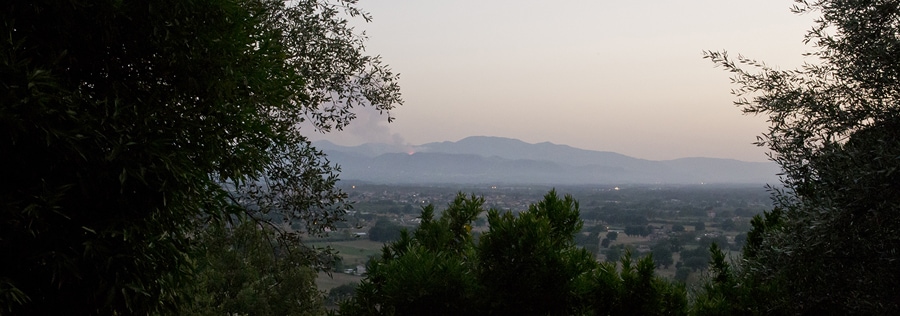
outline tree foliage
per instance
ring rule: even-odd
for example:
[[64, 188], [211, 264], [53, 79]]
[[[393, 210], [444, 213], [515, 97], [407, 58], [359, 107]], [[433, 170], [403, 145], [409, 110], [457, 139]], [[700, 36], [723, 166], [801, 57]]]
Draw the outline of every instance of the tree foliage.
[[370, 228], [368, 232], [368, 236], [369, 240], [380, 242], [388, 242], [393, 241], [399, 238], [402, 227], [399, 225], [394, 223], [387, 219], [379, 219], [372, 228]]
[[651, 251], [654, 263], [657, 267], [662, 266], [666, 269], [674, 263], [672, 247], [668, 243], [660, 242], [652, 247]]
[[614, 246], [610, 246], [605, 252], [606, 262], [614, 263], [619, 262], [622, 257], [624, 252], [629, 251], [624, 244], [619, 244]]
[[694, 229], [694, 231], [698, 231], [697, 232], [706, 230], [706, 227], [705, 222], [701, 221], [700, 221], [693, 223]]
[[[793, 70], [780, 70], [744, 57], [733, 59], [723, 52], [708, 52], [707, 57], [734, 74], [733, 81], [740, 86], [735, 92], [739, 98], [736, 103], [747, 113], [767, 115], [771, 126], [757, 144], [771, 148], [770, 157], [782, 167], [784, 189], [774, 189], [775, 209], [755, 218], [744, 249], [745, 258], [735, 275], [742, 287], [753, 287], [745, 297], [743, 306], [759, 313], [793, 313], [900, 314], [900, 301], [894, 280], [900, 278], [900, 212], [900, 176], [897, 172], [900, 161], [900, 56], [900, 1], [863, 1], [821, 0], [817, 1], [798, 1], [794, 9], [798, 13], [821, 15], [805, 38], [818, 49], [809, 55], [819, 61]], [[755, 73], [741, 67], [756, 68]], [[739, 302], [738, 296], [727, 298]]]
[[652, 228], [648, 225], [642, 225], [640, 226], [626, 226], [624, 230], [624, 233], [629, 236], [639, 236], [644, 237], [649, 236], [652, 232]]
[[193, 256], [199, 262], [196, 281], [181, 294], [192, 297], [192, 304], [184, 307], [178, 314], [186, 315], [320, 315], [325, 313], [322, 297], [315, 283], [316, 271], [311, 267], [317, 253], [296, 243], [279, 242], [279, 233], [268, 225], [246, 219], [238, 222], [236, 227], [227, 227], [224, 222], [219, 222], [205, 230], [197, 237], [198, 245]]
[[504, 311], [514, 314], [571, 314], [579, 304], [578, 299], [571, 294], [584, 280], [587, 271], [592, 269], [594, 261], [590, 253], [583, 249], [575, 247], [574, 236], [583, 226], [579, 216], [579, 206], [572, 196], [558, 197], [555, 191], [550, 191], [543, 200], [530, 206], [528, 210], [515, 216], [511, 212], [488, 211], [489, 232], [481, 236], [478, 246], [479, 263], [478, 272], [489, 303], [489, 310]]
[[359, 285], [353, 299], [341, 305], [341, 315], [417, 315], [421, 314], [440, 315], [459, 315], [472, 314], [476, 311], [474, 301], [478, 300], [476, 289], [477, 285], [474, 262], [467, 258], [475, 258], [475, 247], [470, 233], [471, 223], [482, 210], [483, 198], [467, 198], [460, 193], [438, 219], [434, 218], [434, 205], [427, 205], [422, 211], [420, 227], [411, 233], [403, 229], [400, 239], [384, 246], [381, 257], [369, 262], [367, 266], [367, 277]]
[[588, 286], [589, 291], [587, 296], [583, 298], [588, 307], [585, 311], [586, 314], [603, 315], [685, 315], [687, 311], [687, 295], [684, 288], [654, 275], [654, 264], [652, 255], [640, 259], [635, 262], [632, 258], [631, 252], [627, 250], [621, 260], [621, 271], [617, 272], [615, 263], [603, 263], [593, 270], [591, 280]]
[[206, 0], [202, 1], [11, 1], [0, 4], [0, 136], [0, 249], [0, 309], [15, 314], [54, 314], [57, 308], [72, 314], [141, 314], [175, 309], [189, 298], [176, 291], [189, 281], [194, 264], [191, 254], [194, 233], [208, 220], [223, 220], [236, 213], [249, 213], [259, 219], [303, 222], [301, 233], [320, 233], [344, 212], [344, 194], [334, 187], [336, 170], [302, 136], [298, 122], [309, 121], [318, 130], [340, 129], [352, 119], [354, 106], [371, 106], [387, 112], [400, 102], [396, 77], [375, 58], [363, 54], [362, 38], [347, 25], [347, 17], [370, 18], [353, 7], [355, 1]]
[[483, 314], [562, 315], [583, 314], [683, 314], [686, 310], [686, 295], [683, 288], [672, 284], [653, 275], [653, 261], [648, 257], [634, 263], [628, 253], [623, 260], [623, 270], [619, 274], [614, 263], [597, 263], [586, 250], [576, 247], [574, 237], [581, 227], [577, 202], [570, 196], [560, 197], [552, 190], [539, 202], [518, 214], [488, 210], [489, 229], [476, 241], [471, 234], [471, 223], [483, 211], [484, 198], [459, 194], [438, 219], [434, 219], [434, 206], [423, 208], [421, 225], [412, 233], [404, 232], [400, 239], [385, 246], [381, 256], [367, 265], [368, 277], [361, 282], [353, 299], [342, 305], [340, 313], [346, 315], [460, 315]]
[[609, 240], [614, 241], [616, 240], [618, 236], [618, 232], [614, 231], [610, 231], [605, 235]]
[[680, 258], [683, 264], [683, 266], [691, 269], [694, 271], [702, 270], [707, 268], [711, 259], [710, 253], [707, 248], [702, 246], [694, 249], [689, 250], [685, 249], [680, 252]]

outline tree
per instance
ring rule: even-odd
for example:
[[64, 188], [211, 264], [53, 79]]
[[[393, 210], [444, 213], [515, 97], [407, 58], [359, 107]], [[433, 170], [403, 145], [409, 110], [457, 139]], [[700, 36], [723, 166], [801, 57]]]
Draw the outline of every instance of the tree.
[[528, 210], [515, 216], [511, 212], [488, 211], [489, 232], [482, 236], [477, 248], [479, 261], [478, 272], [489, 303], [489, 310], [502, 311], [512, 314], [549, 314], [558, 315], [574, 313], [580, 301], [571, 295], [593, 267], [595, 262], [588, 252], [575, 246], [573, 235], [583, 227], [579, 214], [579, 205], [570, 194], [560, 198], [552, 189], [542, 201], [531, 205]]
[[728, 245], [728, 241], [726, 237], [722, 235], [715, 236], [714, 234], [709, 236], [704, 236], [700, 237], [697, 241], [699, 248], [706, 249], [710, 247], [714, 243], [719, 245], [726, 246]]
[[471, 223], [483, 211], [484, 198], [459, 194], [438, 219], [434, 219], [434, 207], [430, 205], [423, 209], [421, 225], [412, 233], [404, 232], [400, 239], [385, 246], [380, 257], [369, 263], [367, 277], [361, 282], [353, 299], [341, 305], [340, 313], [346, 315], [423, 315], [517, 314], [558, 315], [586, 314], [683, 314], [686, 310], [686, 294], [683, 287], [672, 284], [653, 275], [653, 263], [649, 257], [633, 262], [629, 252], [624, 256], [621, 275], [614, 264], [596, 262], [589, 253], [575, 246], [574, 235], [582, 228], [577, 202], [570, 195], [561, 198], [552, 190], [543, 199], [518, 214], [488, 210], [489, 229], [477, 241], [471, 234]]
[[[798, 13], [817, 13], [821, 15], [804, 39], [818, 49], [809, 55], [819, 58], [817, 64], [806, 64], [796, 70], [778, 70], [742, 56], [733, 61], [725, 52], [707, 52], [706, 57], [733, 73], [739, 105], [745, 113], [767, 115], [772, 126], [759, 139], [758, 145], [771, 148], [770, 158], [782, 167], [784, 189], [773, 188], [775, 208], [753, 219], [739, 272], [732, 273], [754, 294], [744, 298], [742, 305], [759, 313], [804, 314], [830, 313], [853, 314], [900, 314], [900, 301], [893, 281], [899, 277], [900, 243], [900, 174], [895, 172], [900, 165], [896, 157], [900, 156], [900, 43], [900, 1], [853, 1], [823, 0], [811, 2], [801, 1], [793, 8]], [[756, 72], [745, 70], [743, 66], [756, 68]]]
[[277, 232], [268, 225], [261, 225], [251, 220], [239, 221], [236, 227], [227, 227], [221, 222], [203, 231], [198, 240], [197, 254], [192, 256], [200, 262], [193, 291], [186, 291], [181, 294], [192, 297], [194, 303], [178, 313], [184, 315], [223, 315], [227, 314], [264, 315], [320, 315], [325, 313], [323, 301], [315, 282], [316, 272], [311, 266], [316, 254], [298, 244], [288, 243], [278, 243]]
[[744, 245], [746, 244], [747, 238], [747, 233], [740, 233], [734, 237], [734, 246], [735, 246], [734, 250], [739, 250], [743, 249]]
[[347, 17], [370, 18], [353, 7], [354, 1], [316, 1], [232, 0], [135, 2], [129, 1], [9, 1], [0, 4], [0, 84], [3, 92], [0, 101], [0, 231], [0, 310], [14, 314], [56, 314], [55, 308], [71, 314], [143, 314], [175, 310], [189, 298], [177, 291], [190, 283], [195, 260], [190, 255], [198, 230], [242, 212], [260, 220], [300, 222], [300, 233], [320, 234], [349, 207], [343, 202], [344, 194], [334, 186], [336, 169], [302, 136], [298, 122], [308, 121], [320, 131], [342, 128], [354, 118], [352, 108], [368, 104], [385, 113], [400, 102], [395, 76], [376, 59], [363, 54], [362, 39], [347, 25]]
[[670, 237], [666, 239], [659, 242], [658, 244], [667, 246], [672, 252], [678, 252], [682, 250], [683, 248], [683, 244], [681, 239], [674, 237]]
[[606, 257], [606, 262], [619, 262], [622, 257], [625, 247], [626, 246], [621, 244], [615, 246], [609, 247], [605, 253]]
[[585, 314], [604, 315], [686, 315], [687, 307], [687, 295], [683, 286], [675, 284], [654, 275], [654, 263], [650, 257], [644, 257], [636, 262], [632, 260], [631, 252], [627, 250], [621, 260], [621, 273], [616, 273], [616, 264], [605, 263], [599, 264], [598, 268], [593, 270], [591, 281], [588, 286], [589, 291], [586, 300], [588, 307]]
[[678, 267], [675, 274], [674, 279], [678, 281], [683, 283], [686, 282], [690, 275], [692, 271], [692, 269], [687, 267]]
[[341, 285], [331, 289], [328, 293], [326, 299], [326, 303], [330, 306], [338, 306], [342, 302], [348, 300], [352, 298], [358, 285], [355, 281], [350, 283]]
[[682, 250], [680, 253], [681, 261], [683, 262], [683, 266], [690, 268], [694, 271], [702, 270], [707, 268], [711, 258], [710, 253], [707, 248], [702, 246], [691, 250]]
[[731, 218], [730, 218], [723, 220], [721, 223], [721, 229], [724, 231], [731, 231], [735, 229], [736, 228], [736, 224], [734, 222]]
[[403, 228], [387, 219], [379, 219], [372, 228], [369, 229], [368, 234], [368, 238], [373, 241], [382, 242], [389, 242], [397, 239], [400, 237], [400, 233]]
[[651, 250], [653, 261], [657, 268], [662, 265], [666, 269], [674, 263], [673, 257], [673, 253], [672, 248], [670, 244], [666, 242], [660, 242], [655, 245]]
[[705, 222], [701, 221], [697, 221], [699, 222], [694, 223], [694, 231], [705, 231]]
[[640, 236], [645, 237], [649, 235], [652, 231], [652, 228], [648, 225], [643, 225], [639, 226], [626, 226], [624, 233], [629, 236]]
[[616, 240], [618, 236], [618, 232], [612, 231], [608, 232], [607, 231], [606, 238], [612, 241], [614, 241]]
[[352, 299], [341, 304], [340, 313], [344, 315], [413, 315], [436, 314], [455, 315], [474, 314], [478, 309], [477, 283], [475, 269], [477, 262], [473, 260], [476, 252], [470, 232], [471, 223], [483, 210], [484, 199], [473, 196], [468, 198], [460, 192], [438, 219], [434, 219], [434, 205], [429, 205], [422, 209], [420, 226], [413, 232], [403, 231], [399, 239], [385, 245], [380, 256], [367, 263], [367, 276], [359, 285]]
[[[703, 284], [696, 298], [692, 307], [694, 314], [701, 315], [719, 315], [723, 314], [732, 315], [743, 315], [752, 314], [751, 309], [756, 307], [747, 308], [742, 306], [753, 294], [749, 292], [750, 288], [745, 286], [739, 286], [731, 265], [725, 261], [725, 253], [714, 243], [708, 249], [711, 256], [709, 263], [711, 267], [707, 282]], [[763, 305], [764, 302], [757, 302]]]

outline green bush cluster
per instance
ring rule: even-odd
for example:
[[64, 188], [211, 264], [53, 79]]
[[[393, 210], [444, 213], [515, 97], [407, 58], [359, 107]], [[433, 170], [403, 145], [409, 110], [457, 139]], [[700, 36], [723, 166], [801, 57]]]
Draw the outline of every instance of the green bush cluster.
[[[582, 227], [577, 202], [570, 196], [560, 197], [551, 190], [543, 200], [516, 214], [483, 209], [483, 198], [459, 194], [438, 219], [434, 217], [434, 206], [423, 208], [421, 225], [412, 232], [404, 231], [400, 239], [384, 246], [381, 257], [373, 259], [367, 266], [368, 276], [360, 283], [354, 298], [341, 304], [340, 315], [434, 315], [519, 314], [523, 315], [624, 314], [673, 315], [685, 314], [687, 310], [687, 296], [684, 287], [655, 276], [653, 258], [647, 257], [634, 261], [628, 253], [622, 259], [619, 270], [616, 263], [600, 263], [587, 251], [576, 246], [573, 237]], [[476, 241], [471, 232], [472, 221], [486, 211], [490, 229]]]

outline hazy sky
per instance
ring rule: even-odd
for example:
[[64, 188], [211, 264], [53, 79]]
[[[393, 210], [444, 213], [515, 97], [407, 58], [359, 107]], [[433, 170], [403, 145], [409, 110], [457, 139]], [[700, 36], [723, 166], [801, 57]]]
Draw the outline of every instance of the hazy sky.
[[396, 120], [390, 124], [365, 110], [345, 131], [310, 137], [316, 140], [325, 138], [344, 145], [380, 142], [416, 145], [436, 141], [454, 141], [474, 135], [511, 137], [534, 143], [547, 141], [587, 149], [612, 151], [640, 158], [657, 160], [700, 156], [765, 161], [764, 150], [751, 144], [767, 127], [764, 117], [745, 116], [732, 103], [730, 75], [702, 57], [702, 50], [726, 50], [735, 57], [738, 53], [784, 69], [798, 67], [805, 59], [800, 55], [813, 49], [802, 43], [803, 35], [811, 27], [814, 16], [791, 14], [792, 0], [575, 1], [409, 0], [362, 0], [359, 6], [373, 15], [375, 21], [361, 26], [369, 37], [367, 53], [378, 55], [399, 74], [405, 105], [393, 112]]

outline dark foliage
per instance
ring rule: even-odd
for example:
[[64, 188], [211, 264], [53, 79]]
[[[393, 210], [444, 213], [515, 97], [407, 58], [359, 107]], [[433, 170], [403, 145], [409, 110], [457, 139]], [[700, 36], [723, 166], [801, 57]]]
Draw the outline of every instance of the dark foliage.
[[191, 298], [178, 291], [189, 283], [196, 262], [190, 256], [194, 237], [205, 221], [228, 220], [231, 214], [247, 213], [259, 220], [300, 222], [301, 232], [316, 234], [339, 218], [346, 208], [343, 193], [335, 187], [335, 169], [301, 136], [297, 123], [308, 119], [321, 131], [342, 127], [353, 118], [352, 107], [369, 104], [385, 112], [400, 102], [394, 76], [373, 58], [362, 54], [361, 40], [347, 25], [345, 17], [363, 15], [347, 2], [296, 1], [286, 6], [285, 2], [262, 0], [154, 1], [10, 1], [0, 4], [0, 158], [0, 297], [0, 311], [15, 314], [141, 314], [174, 310]]
[[355, 297], [341, 306], [340, 313], [346, 315], [467, 315], [477, 314], [496, 315], [519, 314], [524, 315], [623, 314], [677, 315], [686, 313], [686, 294], [683, 288], [672, 284], [653, 275], [653, 261], [648, 257], [633, 263], [629, 253], [622, 259], [623, 269], [619, 274], [614, 264], [596, 262], [588, 252], [575, 246], [574, 234], [581, 229], [577, 202], [570, 196], [560, 198], [552, 190], [543, 200], [517, 215], [488, 210], [489, 230], [476, 241], [470, 231], [472, 221], [483, 211], [483, 199], [460, 194], [448, 207], [439, 219], [433, 219], [433, 206], [426, 207], [422, 214], [422, 225], [411, 234], [403, 233], [400, 239], [385, 246], [381, 257], [368, 264], [368, 276], [358, 287]]
[[[810, 55], [818, 58], [819, 63], [805, 65], [795, 70], [779, 70], [740, 56], [735, 62], [724, 53], [710, 52], [706, 56], [735, 75], [733, 81], [740, 86], [735, 92], [740, 98], [736, 103], [747, 113], [767, 115], [772, 126], [758, 141], [772, 150], [771, 158], [783, 168], [785, 190], [772, 190], [776, 208], [754, 218], [744, 246], [744, 259], [736, 270], [722, 262], [713, 264], [718, 274], [698, 306], [706, 313], [717, 314], [755, 313], [762, 314], [900, 314], [900, 296], [895, 282], [900, 276], [900, 178], [896, 172], [900, 167], [900, 67], [900, 1], [860, 1], [823, 0], [819, 1], [797, 1], [794, 11], [821, 15], [805, 38], [818, 49]], [[738, 64], [756, 68], [758, 73], [747, 72]]]
[[370, 240], [380, 242], [390, 242], [396, 240], [400, 238], [401, 234], [402, 227], [386, 219], [379, 219], [372, 228], [370, 228], [367, 235]]

